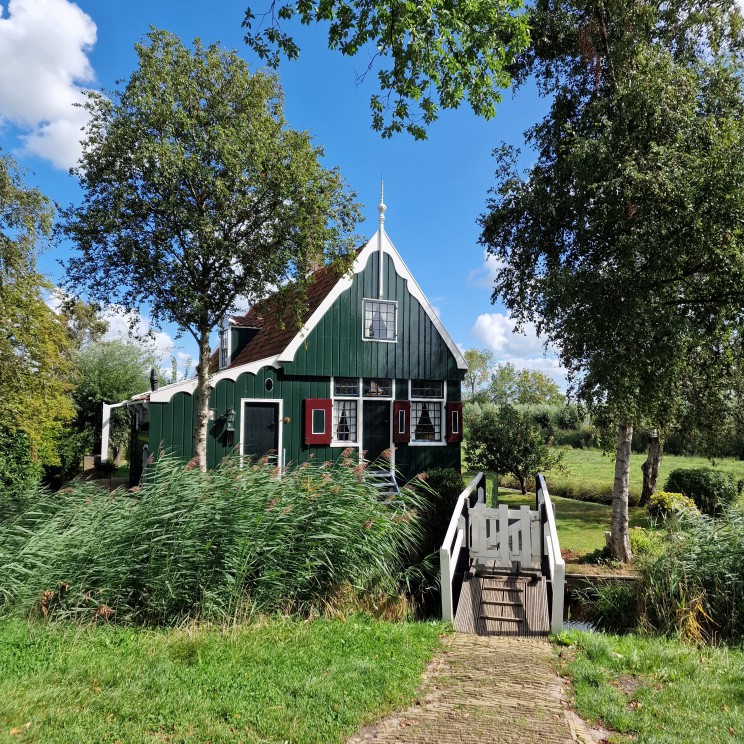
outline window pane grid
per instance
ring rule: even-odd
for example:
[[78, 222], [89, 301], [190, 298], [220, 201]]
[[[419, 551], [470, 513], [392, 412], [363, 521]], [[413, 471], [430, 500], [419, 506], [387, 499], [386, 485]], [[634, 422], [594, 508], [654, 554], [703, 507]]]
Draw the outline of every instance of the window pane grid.
[[395, 341], [396, 336], [396, 304], [392, 302], [369, 300], [364, 300], [364, 338], [370, 339]]
[[443, 381], [421, 381], [411, 380], [411, 398], [443, 398]]
[[354, 397], [358, 397], [359, 393], [359, 380], [356, 378], [334, 378], [334, 396]]
[[413, 441], [441, 441], [442, 405], [440, 402], [430, 401], [411, 401], [411, 436]]
[[357, 442], [357, 401], [353, 400], [336, 400], [333, 406], [333, 432], [336, 441]]
[[224, 368], [228, 363], [227, 333], [230, 331], [224, 330], [223, 329], [220, 333], [220, 367]]
[[392, 397], [392, 379], [371, 379], [365, 378], [364, 380], [363, 393], [364, 397]]

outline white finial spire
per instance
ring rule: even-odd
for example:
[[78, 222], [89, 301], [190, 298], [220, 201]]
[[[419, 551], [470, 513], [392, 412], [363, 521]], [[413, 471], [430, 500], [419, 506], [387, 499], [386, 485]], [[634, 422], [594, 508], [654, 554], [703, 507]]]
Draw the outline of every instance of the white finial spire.
[[380, 203], [378, 206], [379, 218], [380, 230], [384, 229], [385, 216], [386, 206], [384, 202], [384, 183], [381, 178], [381, 192]]

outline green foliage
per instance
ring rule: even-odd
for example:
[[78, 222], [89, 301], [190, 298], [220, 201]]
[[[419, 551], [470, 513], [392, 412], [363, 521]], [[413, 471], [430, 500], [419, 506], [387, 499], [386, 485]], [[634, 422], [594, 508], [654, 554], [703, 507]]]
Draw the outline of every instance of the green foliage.
[[584, 586], [576, 590], [576, 595], [584, 616], [598, 628], [606, 632], [617, 633], [624, 633], [634, 629], [638, 619], [638, 589], [636, 582], [632, 582], [608, 578], [608, 579], [592, 583], [586, 582]]
[[664, 491], [656, 491], [650, 498], [647, 508], [649, 514], [652, 518], [665, 520], [673, 516], [686, 509], [697, 509], [694, 501], [681, 493], [668, 492]]
[[[103, 403], [117, 403], [149, 389], [149, 373], [155, 362], [151, 352], [143, 346], [118, 340], [114, 341], [90, 343], [80, 350], [75, 358], [79, 370], [73, 396], [77, 412], [77, 425], [82, 430], [96, 433], [100, 437]], [[116, 447], [122, 447], [128, 436], [129, 416], [125, 410], [115, 409], [112, 418], [111, 444]]]
[[699, 468], [687, 469], [679, 468], [671, 472], [665, 484], [665, 490], [684, 494], [688, 498], [693, 500], [698, 509], [704, 513], [713, 516], [719, 513], [723, 507], [733, 503], [736, 499], [738, 494], [736, 483], [733, 476], [729, 473], [719, 471], [712, 468]]
[[[442, 627], [439, 623], [387, 623], [356, 617], [342, 620], [295, 621], [279, 618], [219, 629], [202, 626], [162, 630], [5, 621], [0, 625], [0, 719], [4, 741], [45, 744], [95, 744], [109, 740], [130, 743], [173, 739], [181, 744], [281, 742], [320, 744], [345, 741], [365, 723], [407, 706], [413, 699], [428, 661], [439, 644]], [[7, 736], [15, 727], [22, 730], [16, 736]]]
[[530, 40], [522, 0], [475, 0], [469, 3], [435, 0], [423, 4], [357, 0], [349, 2], [309, 0], [302, 3], [271, 4], [267, 12], [260, 14], [258, 26], [254, 31], [255, 16], [253, 5], [247, 9], [243, 25], [248, 29], [245, 42], [273, 67], [278, 66], [280, 54], [295, 60], [299, 55], [299, 46], [281, 25], [296, 17], [303, 24], [328, 24], [328, 47], [350, 57], [363, 55], [366, 71], [359, 75], [360, 80], [378, 64], [377, 76], [381, 93], [372, 95], [370, 103], [374, 128], [386, 138], [405, 129], [417, 139], [426, 138], [426, 127], [438, 118], [439, 110], [456, 108], [466, 99], [475, 114], [489, 119], [495, 115], [495, 105], [502, 99], [500, 90], [511, 85], [510, 67]]
[[172, 34], [152, 29], [145, 43], [136, 44], [138, 64], [122, 91], [88, 93], [86, 107], [90, 116], [79, 166], [75, 170], [83, 192], [82, 204], [67, 209], [60, 229], [80, 250], [67, 264], [68, 284], [86, 291], [95, 300], [137, 310], [146, 306], [155, 323], [173, 322], [192, 335], [199, 347], [195, 448], [202, 467], [206, 467], [209, 337], [241, 297], [260, 300], [272, 286], [282, 287], [287, 323], [296, 323], [303, 301], [309, 266], [322, 257], [342, 269], [351, 264], [359, 209], [337, 169], [327, 170], [321, 166], [322, 149], [312, 144], [310, 134], [289, 129], [283, 115], [283, 94], [275, 76], [251, 72], [237, 53], [196, 40], [190, 50]]
[[569, 631], [560, 636], [561, 643], [573, 648], [562, 655], [565, 666], [561, 670], [572, 682], [574, 703], [577, 713], [583, 718], [611, 730], [611, 740], [672, 744], [706, 744], [735, 741], [744, 729], [744, 707], [732, 701], [744, 675], [744, 650], [731, 648], [702, 648], [666, 639], [636, 635], [613, 636], [600, 633]]
[[504, 404], [521, 405], [563, 406], [566, 402], [565, 398], [555, 381], [540, 371], [528, 369], [517, 369], [511, 362], [498, 364], [492, 375], [488, 390], [490, 399], [498, 405]]
[[633, 528], [629, 532], [629, 536], [631, 549], [635, 559], [643, 561], [653, 559], [663, 551], [664, 543], [663, 538], [659, 531], [655, 529], [649, 529], [638, 526]]
[[50, 490], [56, 491], [75, 477], [80, 474], [84, 456], [91, 453], [93, 446], [93, 430], [78, 431], [71, 427], [67, 427], [60, 435], [56, 448], [59, 459], [59, 465], [53, 466], [48, 466], [44, 469], [43, 482]]
[[42, 472], [42, 468], [39, 462], [33, 458], [30, 438], [24, 432], [17, 432], [13, 434], [4, 429], [0, 429], [0, 523], [4, 522], [24, 511], [36, 491]]
[[491, 373], [491, 368], [493, 365], [493, 353], [487, 350], [471, 349], [467, 349], [463, 354], [468, 366], [463, 382], [463, 388], [470, 401], [475, 400], [477, 394], [488, 381]]
[[671, 524], [670, 538], [665, 542], [665, 550], [652, 561], [643, 562], [641, 566], [642, 588], [641, 614], [644, 624], [654, 631], [699, 642], [706, 641], [740, 642], [744, 637], [744, 574], [740, 568], [744, 563], [744, 512], [740, 509], [732, 507], [727, 509], [716, 519], [688, 510], [680, 513]]
[[207, 474], [183, 465], [164, 455], [152, 467], [143, 486], [128, 492], [120, 490], [111, 495], [90, 482], [76, 482], [52, 496], [39, 495], [34, 507], [0, 530], [0, 613], [113, 621], [121, 623], [174, 624], [191, 617], [223, 621], [253, 610], [306, 613], [329, 604], [342, 592], [398, 597], [407, 557], [421, 544], [422, 530], [416, 511], [426, 507], [425, 497], [404, 488], [394, 507], [379, 503], [377, 489], [363, 478], [364, 469], [344, 458], [335, 465], [303, 465], [278, 477], [275, 468], [269, 464], [244, 465], [232, 458]]
[[457, 470], [450, 468], [435, 468], [427, 471], [426, 483], [431, 492], [428, 496], [431, 502], [431, 507], [428, 512], [426, 524], [429, 542], [432, 548], [437, 550], [441, 546], [455, 506], [457, 499], [465, 488], [465, 484], [462, 476]]
[[49, 200], [38, 191], [25, 185], [14, 161], [7, 156], [0, 155], [0, 392], [0, 423], [9, 434], [23, 434], [31, 444], [31, 457], [42, 464], [55, 464], [59, 462], [54, 445], [65, 423], [72, 417], [74, 412], [69, 396], [71, 367], [68, 353], [69, 343], [64, 323], [46, 304], [44, 294], [52, 287], [36, 270], [36, 255], [41, 245], [48, 240], [54, 210]]
[[520, 411], [509, 405], [503, 405], [498, 408], [491, 406], [485, 406], [480, 409], [480, 415], [475, 415], [475, 409], [470, 410], [466, 422], [468, 426], [468, 437], [465, 444], [465, 455], [470, 469], [502, 473], [512, 473], [519, 482], [522, 493], [526, 493], [527, 478], [535, 476], [537, 472], [559, 466], [563, 455], [559, 452], [551, 449], [545, 441], [539, 429], [532, 424], [529, 414]]

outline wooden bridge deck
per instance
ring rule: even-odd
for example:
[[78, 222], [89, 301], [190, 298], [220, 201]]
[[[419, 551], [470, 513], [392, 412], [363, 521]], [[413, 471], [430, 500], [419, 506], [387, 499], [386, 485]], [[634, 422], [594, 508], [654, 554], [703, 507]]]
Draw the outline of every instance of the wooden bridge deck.
[[455, 631], [469, 634], [532, 637], [547, 636], [550, 627], [545, 576], [502, 573], [489, 570], [467, 573], [464, 577], [454, 622]]

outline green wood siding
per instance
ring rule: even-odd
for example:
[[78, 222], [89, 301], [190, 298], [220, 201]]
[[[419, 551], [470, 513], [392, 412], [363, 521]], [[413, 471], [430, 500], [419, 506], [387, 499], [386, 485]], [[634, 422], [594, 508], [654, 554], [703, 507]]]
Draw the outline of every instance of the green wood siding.
[[397, 275], [392, 259], [385, 254], [384, 300], [397, 301], [397, 343], [363, 341], [363, 298], [377, 299], [377, 277], [378, 253], [369, 258], [366, 268], [354, 277], [352, 286], [341, 295], [309, 335], [305, 344], [297, 351], [294, 361], [283, 365], [286, 375], [394, 377], [404, 379], [462, 380], [463, 371], [458, 369], [455, 358], [420, 304], [408, 291], [406, 281]]
[[[290, 421], [280, 423], [284, 455], [288, 465], [299, 464], [311, 456], [321, 462], [338, 458], [344, 447], [305, 447], [302, 414], [303, 401], [308, 398], [330, 398], [330, 376], [396, 378], [396, 399], [408, 399], [408, 379], [447, 380], [447, 400], [461, 400], [460, 381], [463, 375], [446, 344], [418, 301], [410, 295], [405, 281], [398, 276], [391, 258], [385, 254], [384, 299], [397, 301], [397, 339], [395, 344], [362, 340], [363, 298], [377, 299], [377, 254], [373, 254], [365, 270], [354, 276], [352, 286], [340, 296], [298, 350], [293, 362], [284, 364], [282, 371], [267, 366], [255, 374], [243, 373], [235, 380], [219, 380], [211, 393], [210, 406], [215, 413], [209, 424], [207, 450], [208, 467], [213, 467], [238, 447], [242, 430], [242, 399], [282, 401], [282, 417]], [[192, 435], [195, 419], [194, 400], [188, 393], [177, 393], [168, 403], [150, 404], [150, 450], [157, 453], [161, 446], [187, 462], [193, 456]], [[396, 466], [405, 479], [432, 467], [460, 467], [460, 445], [438, 446], [400, 446], [396, 449]], [[228, 446], [224, 434], [224, 414], [229, 407], [236, 411], [234, 445]], [[245, 342], [245, 337], [234, 329], [233, 345]], [[271, 391], [266, 390], [267, 379], [274, 383]]]

